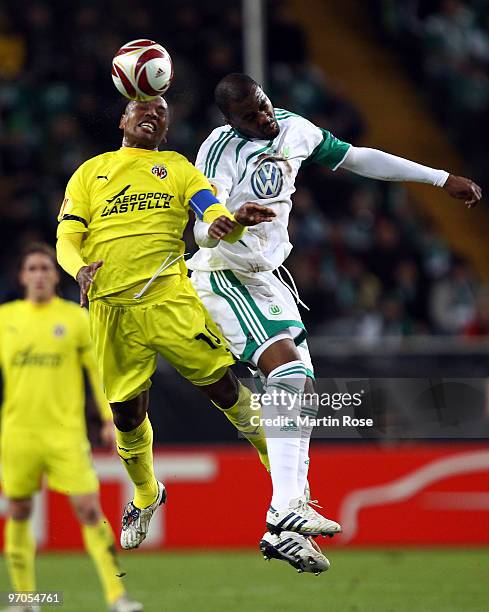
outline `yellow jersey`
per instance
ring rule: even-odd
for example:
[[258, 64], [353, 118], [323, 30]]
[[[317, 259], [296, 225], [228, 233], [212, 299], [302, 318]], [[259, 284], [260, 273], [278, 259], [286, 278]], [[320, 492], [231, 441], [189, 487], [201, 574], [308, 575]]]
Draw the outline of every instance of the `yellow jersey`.
[[[69, 181], [59, 216], [58, 237], [64, 234], [85, 232], [80, 255], [86, 263], [104, 260], [104, 264], [97, 272], [89, 294], [90, 300], [120, 292], [148, 280], [165, 261], [169, 263], [184, 253], [185, 246], [182, 237], [189, 218], [189, 200], [199, 191], [212, 189], [206, 177], [183, 156], [175, 152], [123, 147], [117, 151], [107, 152], [88, 160], [77, 169]], [[181, 262], [169, 266], [161, 275], [179, 273], [183, 267]]]
[[18, 300], [0, 306], [0, 364], [3, 376], [3, 400], [1, 414], [1, 426], [2, 436], [20, 430], [50, 431], [54, 435], [86, 435], [83, 368], [87, 368], [92, 388], [103, 419], [111, 419], [110, 407], [104, 396], [91, 345], [87, 311], [72, 302], [55, 297], [49, 303], [36, 304], [26, 300]]

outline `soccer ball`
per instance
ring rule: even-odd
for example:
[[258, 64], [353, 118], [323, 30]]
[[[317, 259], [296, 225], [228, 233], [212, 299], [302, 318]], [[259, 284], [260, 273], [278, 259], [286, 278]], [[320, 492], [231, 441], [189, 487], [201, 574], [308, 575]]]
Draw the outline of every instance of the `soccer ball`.
[[154, 41], [145, 39], [139, 39], [127, 43], [120, 48], [115, 55], [112, 62], [112, 79], [119, 92], [126, 97], [132, 100], [145, 101], [153, 99], [165, 93], [170, 86], [173, 76], [173, 67], [171, 57], [164, 47]]

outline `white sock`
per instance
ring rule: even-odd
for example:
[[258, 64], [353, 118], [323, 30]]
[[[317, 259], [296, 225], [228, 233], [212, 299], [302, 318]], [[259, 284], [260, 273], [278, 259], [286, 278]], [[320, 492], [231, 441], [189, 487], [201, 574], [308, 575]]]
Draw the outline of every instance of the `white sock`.
[[[299, 427], [293, 427], [281, 431], [281, 426], [264, 426], [266, 438], [273, 490], [271, 505], [275, 510], [286, 508], [291, 500], [303, 496], [303, 490], [298, 489], [298, 471], [301, 439]], [[302, 361], [296, 360], [275, 368], [268, 376], [265, 391], [273, 401], [266, 407], [262, 401], [263, 416], [266, 418], [285, 417], [294, 423], [300, 412], [299, 396], [303, 393], [306, 379], [306, 368]]]
[[[307, 480], [309, 468], [309, 450], [311, 434], [312, 434], [313, 426], [301, 425], [300, 430], [300, 446], [298, 468], [298, 489], [303, 492], [305, 488]], [[312, 419], [316, 419], [318, 412], [318, 403], [313, 393], [311, 397], [305, 398], [301, 406], [301, 417], [308, 417]]]

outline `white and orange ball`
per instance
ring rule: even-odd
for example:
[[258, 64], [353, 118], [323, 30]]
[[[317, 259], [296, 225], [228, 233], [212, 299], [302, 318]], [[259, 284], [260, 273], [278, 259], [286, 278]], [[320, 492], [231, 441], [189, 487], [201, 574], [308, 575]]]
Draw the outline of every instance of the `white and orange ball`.
[[115, 55], [112, 62], [112, 79], [119, 92], [126, 97], [133, 100], [145, 101], [153, 99], [165, 93], [170, 86], [173, 76], [173, 67], [171, 57], [164, 47], [154, 41], [145, 39], [139, 39], [127, 43], [120, 48]]

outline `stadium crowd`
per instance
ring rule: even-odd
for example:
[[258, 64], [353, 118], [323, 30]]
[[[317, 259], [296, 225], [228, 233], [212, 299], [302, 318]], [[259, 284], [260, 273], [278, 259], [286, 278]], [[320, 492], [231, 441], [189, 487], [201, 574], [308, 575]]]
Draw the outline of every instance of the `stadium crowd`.
[[[110, 79], [110, 59], [123, 42], [143, 36], [161, 41], [172, 53], [176, 77], [168, 95], [172, 120], [168, 146], [194, 159], [199, 144], [221, 119], [213, 103], [213, 87], [224, 74], [241, 70], [240, 44], [241, 16], [237, 5], [225, 2], [203, 3], [173, 1], [164, 3], [105, 0], [71, 2], [69, 14], [62, 0], [27, 0], [21, 4], [11, 1], [0, 5], [0, 302], [15, 296], [16, 263], [11, 255], [32, 239], [54, 240], [56, 217], [66, 183], [73, 170], [88, 157], [120, 146], [113, 129], [124, 105]], [[421, 219], [402, 186], [369, 181], [345, 172], [332, 173], [313, 166], [305, 167], [298, 184], [290, 231], [294, 249], [287, 263], [295, 279], [302, 299], [312, 309], [302, 314], [312, 331], [341, 336], [359, 335], [367, 338], [422, 333], [458, 334], [474, 328], [475, 315], [488, 298], [478, 300], [478, 280], [467, 262], [455, 256], [427, 219]], [[357, 143], [365, 126], [361, 114], [309, 60], [305, 34], [292, 18], [286, 1], [268, 1], [269, 94], [275, 105], [301, 114], [347, 141]], [[435, 60], [441, 57], [443, 14], [426, 16], [438, 45], [424, 63], [437, 88]], [[463, 74], [470, 79], [487, 69], [484, 32], [480, 29], [481, 53]], [[468, 111], [475, 117], [485, 96], [482, 86], [474, 92], [469, 86], [470, 100], [453, 100], [453, 105], [469, 104]], [[76, 300], [77, 288], [65, 278], [63, 294]], [[397, 3], [383, 2], [386, 11]], [[445, 5], [463, 5], [453, 0]]]
[[[487, 112], [489, 101], [489, 0], [377, 0], [379, 20], [389, 40], [398, 50], [403, 61], [411, 69], [411, 73], [431, 99], [433, 111], [441, 120], [446, 130], [474, 169], [476, 177], [484, 187], [487, 183], [489, 164], [480, 135], [489, 131], [489, 120]], [[439, 104], [439, 100], [444, 100], [444, 104]]]

